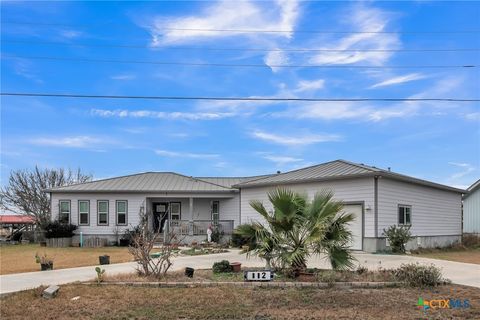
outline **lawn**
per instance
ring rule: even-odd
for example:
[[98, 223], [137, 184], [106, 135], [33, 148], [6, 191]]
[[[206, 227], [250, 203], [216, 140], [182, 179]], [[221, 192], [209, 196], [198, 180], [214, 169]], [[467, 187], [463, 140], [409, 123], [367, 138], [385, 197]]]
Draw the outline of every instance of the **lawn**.
[[[205, 288], [159, 288], [116, 286], [90, 286], [79, 284], [61, 286], [59, 295], [55, 299], [47, 300], [40, 297], [41, 290], [32, 290], [15, 294], [2, 299], [2, 319], [196, 319], [409, 319], [422, 318], [443, 319], [447, 318], [466, 319], [480, 319], [480, 289], [453, 285], [445, 286], [434, 289], [403, 288], [346, 290], [294, 288], [283, 289], [277, 288], [235, 288], [224, 286]], [[445, 299], [450, 298], [470, 300], [471, 308], [465, 309], [440, 309], [425, 311], [419, 310], [416, 305], [419, 297], [426, 299]]]
[[29, 244], [27, 245], [4, 245], [0, 246], [0, 274], [9, 274], [36, 271], [40, 271], [40, 265], [35, 262], [35, 253], [42, 255], [45, 253], [54, 259], [54, 269], [59, 269], [84, 266], [96, 265], [99, 263], [98, 256], [106, 254], [110, 256], [110, 263], [116, 263], [132, 261], [132, 257], [126, 247], [78, 248], [80, 247], [59, 248], [41, 247], [37, 244]]
[[427, 258], [438, 259], [475, 264], [480, 264], [480, 248], [474, 248], [476, 249], [450, 250], [435, 249], [428, 251], [423, 251], [419, 253], [411, 254], [413, 255]]

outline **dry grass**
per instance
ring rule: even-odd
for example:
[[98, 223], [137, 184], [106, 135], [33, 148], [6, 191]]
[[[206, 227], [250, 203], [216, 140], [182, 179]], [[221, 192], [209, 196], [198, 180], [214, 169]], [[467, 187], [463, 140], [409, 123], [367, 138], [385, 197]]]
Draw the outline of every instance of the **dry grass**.
[[84, 248], [75, 247], [63, 248], [59, 248], [41, 247], [37, 244], [30, 244], [26, 245], [6, 245], [0, 246], [0, 274], [9, 274], [36, 271], [40, 271], [40, 265], [35, 262], [35, 253], [37, 252], [41, 255], [45, 253], [54, 259], [54, 269], [59, 269], [84, 266], [98, 265], [99, 261], [98, 256], [106, 254], [110, 256], [110, 263], [116, 263], [132, 261], [132, 257], [127, 248], [123, 247]]
[[[184, 275], [184, 271], [177, 271], [169, 272], [164, 279], [160, 280], [153, 277], [144, 277], [134, 273], [128, 273], [112, 275], [105, 274], [104, 279], [105, 282], [153, 282], [157, 281], [180, 282], [200, 281], [205, 282], [225, 281], [229, 282], [236, 281], [244, 282], [244, 276], [243, 272], [237, 273], [213, 273], [211, 269], [196, 269], [193, 278], [189, 278]], [[369, 271], [359, 274], [357, 272], [345, 271], [322, 270], [318, 272], [316, 279], [322, 282], [368, 282], [395, 281], [393, 274], [389, 270], [375, 271]], [[275, 281], [299, 281], [296, 279], [289, 278], [279, 273], [275, 273]], [[250, 271], [256, 268], [249, 268]]]
[[459, 262], [476, 264], [480, 264], [480, 248], [476, 248], [474, 249], [462, 249], [456, 250], [450, 249], [452, 250], [439, 249], [423, 250], [413, 254], [413, 255], [428, 258], [446, 260]]
[[[445, 286], [430, 290], [406, 288], [347, 290], [320, 289], [236, 288], [225, 286], [206, 288], [149, 288], [118, 286], [89, 286], [77, 284], [61, 287], [59, 295], [55, 299], [47, 300], [39, 297], [40, 290], [33, 290], [19, 293], [2, 299], [2, 319], [186, 319], [408, 319], [421, 319], [425, 318], [438, 319], [454, 318], [459, 319], [480, 319], [480, 289], [458, 286]], [[470, 300], [472, 307], [468, 309], [445, 309], [431, 310], [424, 313], [415, 306], [419, 296], [425, 299], [452, 298]], [[81, 298], [73, 301], [71, 299], [78, 296]]]

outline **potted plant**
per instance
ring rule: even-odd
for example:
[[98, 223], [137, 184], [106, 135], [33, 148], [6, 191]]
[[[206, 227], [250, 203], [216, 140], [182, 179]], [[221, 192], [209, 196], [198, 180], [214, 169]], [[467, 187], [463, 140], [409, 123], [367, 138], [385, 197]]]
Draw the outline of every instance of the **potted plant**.
[[231, 262], [230, 265], [232, 269], [232, 271], [236, 273], [241, 272], [241, 263], [239, 262]]
[[108, 255], [102, 255], [104, 256], [99, 256], [99, 261], [100, 265], [103, 265], [110, 264], [110, 256]]
[[39, 254], [37, 252], [35, 255], [35, 261], [41, 265], [41, 271], [52, 270], [53, 270], [53, 259], [48, 257], [46, 253], [45, 253], [41, 256], [37, 255]]

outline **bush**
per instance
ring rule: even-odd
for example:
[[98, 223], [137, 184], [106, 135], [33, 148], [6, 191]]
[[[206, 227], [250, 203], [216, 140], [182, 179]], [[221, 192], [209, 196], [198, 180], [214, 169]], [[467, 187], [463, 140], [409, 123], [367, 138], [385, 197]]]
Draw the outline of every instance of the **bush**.
[[401, 226], [397, 227], [395, 224], [386, 229], [383, 230], [383, 235], [387, 237], [388, 240], [393, 253], [405, 253], [405, 246], [410, 239], [411, 239], [410, 226]]
[[398, 268], [394, 270], [394, 276], [397, 281], [400, 281], [411, 287], [435, 287], [448, 281], [442, 277], [441, 269], [432, 264], [430, 265], [421, 265], [418, 263], [410, 263], [408, 264], [403, 264]]
[[462, 244], [467, 248], [480, 248], [480, 235], [476, 234], [464, 234], [462, 237]]
[[251, 237], [243, 235], [239, 232], [236, 231], [244, 225], [239, 225], [241, 226], [237, 226], [237, 227], [232, 234], [231, 239], [231, 243], [233, 247], [240, 248], [245, 245], [251, 247], [251, 248], [255, 247], [255, 239]]
[[229, 273], [233, 271], [233, 269], [228, 260], [223, 260], [219, 262], [215, 262], [212, 267], [213, 274], [214, 273]]
[[224, 232], [220, 230], [221, 229], [217, 226], [215, 226], [212, 231], [211, 238], [212, 242], [219, 244], [221, 240], [224, 235]]
[[50, 223], [45, 227], [45, 237], [48, 238], [66, 238], [73, 237], [74, 233], [74, 232], [77, 228], [78, 227], [72, 224], [65, 224], [59, 222], [59, 221], [55, 221]]

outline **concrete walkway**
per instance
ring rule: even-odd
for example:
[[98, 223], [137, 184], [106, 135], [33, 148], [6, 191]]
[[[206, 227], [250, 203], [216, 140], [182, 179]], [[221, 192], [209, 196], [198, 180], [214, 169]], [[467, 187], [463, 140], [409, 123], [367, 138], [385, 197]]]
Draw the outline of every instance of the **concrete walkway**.
[[[354, 253], [358, 264], [373, 270], [380, 267], [385, 268], [394, 268], [399, 266], [403, 263], [414, 262], [418, 262], [424, 264], [434, 264], [442, 269], [444, 277], [450, 279], [455, 283], [480, 288], [480, 265], [471, 264], [415, 257], [403, 255], [389, 255], [358, 253]], [[64, 284], [79, 281], [87, 281], [92, 280], [96, 277], [95, 266], [84, 267], [38, 272], [34, 272], [5, 275], [0, 276], [0, 294], [15, 292], [37, 287], [41, 285]], [[203, 269], [210, 268], [214, 262], [222, 260], [237, 261], [242, 263], [242, 267], [259, 267], [264, 266], [264, 261], [253, 257], [247, 259], [245, 254], [239, 254], [239, 250], [231, 250], [226, 253], [198, 256], [186, 256], [178, 257], [173, 260], [172, 271], [181, 270], [188, 266], [198, 269]], [[106, 274], [111, 275], [135, 272], [136, 262], [128, 262], [119, 264], [105, 265], [101, 267], [106, 270]], [[329, 268], [329, 263], [324, 259], [317, 257], [312, 259], [308, 262], [309, 267]]]

